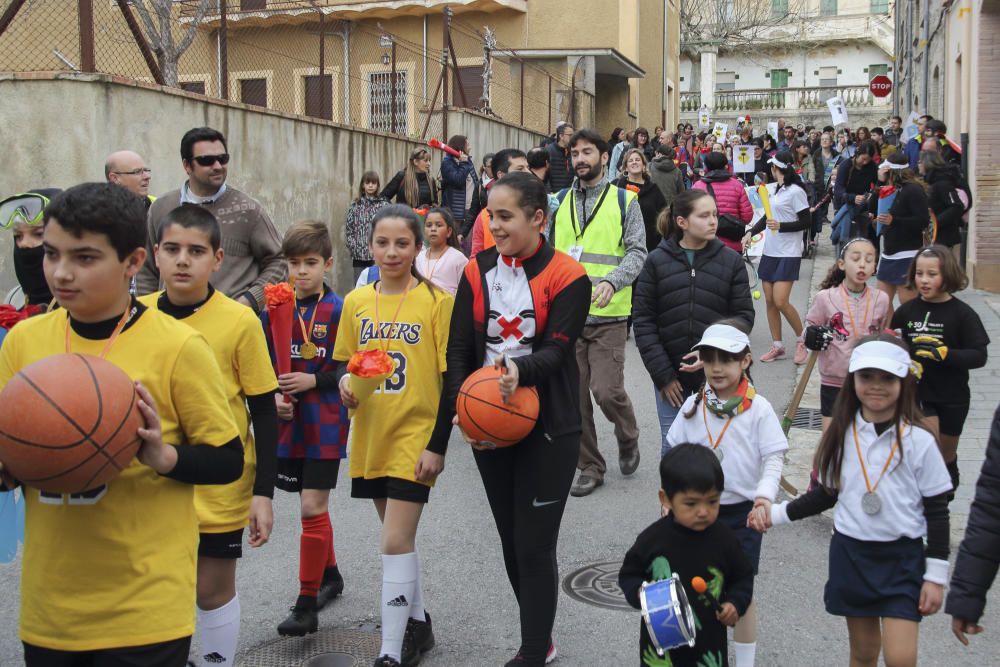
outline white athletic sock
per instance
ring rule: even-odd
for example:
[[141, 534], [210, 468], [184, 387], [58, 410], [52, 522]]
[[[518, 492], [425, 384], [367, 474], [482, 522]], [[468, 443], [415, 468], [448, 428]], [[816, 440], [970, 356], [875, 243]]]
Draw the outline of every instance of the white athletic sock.
[[383, 555], [382, 607], [381, 611], [382, 629], [382, 641], [379, 655], [387, 655], [398, 661], [401, 660], [402, 643], [413, 599], [418, 574], [417, 557], [416, 552], [398, 555]]
[[734, 642], [735, 658], [736, 667], [754, 667], [755, 660], [756, 642], [748, 643]]
[[773, 341], [772, 346], [779, 349], [784, 349], [784, 345], [783, 341]]
[[229, 666], [235, 664], [235, 657], [240, 627], [241, 607], [238, 595], [220, 608], [207, 611], [197, 608], [197, 627], [201, 649], [201, 657], [198, 664], [216, 666]]
[[422, 581], [422, 576], [421, 565], [419, 555], [415, 553], [416, 559], [416, 577], [413, 598], [410, 608], [409, 617], [417, 621], [424, 622], [426, 619], [423, 600]]

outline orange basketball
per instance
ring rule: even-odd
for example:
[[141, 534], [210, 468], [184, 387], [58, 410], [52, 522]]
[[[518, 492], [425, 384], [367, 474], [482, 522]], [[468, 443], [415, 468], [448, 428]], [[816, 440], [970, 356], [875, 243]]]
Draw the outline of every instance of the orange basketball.
[[0, 394], [0, 460], [13, 477], [25, 484], [50, 493], [79, 493], [99, 487], [116, 477], [134, 458], [140, 444], [137, 429], [145, 425], [138, 407], [138, 397], [132, 380], [114, 364], [94, 356], [79, 354], [59, 354], [33, 363], [12, 377]]
[[466, 379], [459, 391], [456, 407], [459, 425], [468, 437], [478, 441], [492, 444], [499, 448], [514, 445], [528, 435], [537, 422], [539, 411], [539, 400], [537, 390], [533, 387], [518, 387], [506, 403], [502, 399], [498, 380], [503, 373], [500, 369], [490, 366], [477, 370]]

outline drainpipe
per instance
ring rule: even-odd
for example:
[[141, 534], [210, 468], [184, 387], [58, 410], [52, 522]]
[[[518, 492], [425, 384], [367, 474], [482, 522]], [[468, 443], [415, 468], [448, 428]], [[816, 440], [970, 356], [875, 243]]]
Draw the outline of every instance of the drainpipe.
[[907, 108], [913, 109], [913, 61], [912, 42], [914, 31], [913, 21], [914, 19], [914, 6], [912, 2], [907, 3], [908, 16], [907, 21], [907, 28], [905, 34], [907, 53]]
[[428, 16], [426, 13], [423, 18], [423, 77], [423, 96], [424, 100], [427, 100], [428, 85], [427, 77], [428, 61]]
[[930, 113], [929, 102], [929, 81], [930, 73], [929, 32], [930, 10], [930, 2], [925, 0], [923, 8], [923, 42], [924, 46], [923, 53], [923, 71], [922, 94], [925, 113]]
[[349, 40], [351, 25], [350, 21], [344, 21], [341, 34], [344, 66], [343, 78], [344, 98], [344, 113], [342, 122], [348, 125], [352, 125], [351, 108], [350, 50], [350, 44]]

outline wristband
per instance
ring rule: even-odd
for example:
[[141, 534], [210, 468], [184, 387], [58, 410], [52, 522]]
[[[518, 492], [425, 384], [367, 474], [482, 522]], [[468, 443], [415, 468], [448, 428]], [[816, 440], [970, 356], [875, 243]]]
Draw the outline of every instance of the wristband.
[[925, 558], [925, 572], [923, 577], [924, 581], [946, 586], [948, 582], [948, 574], [949, 564], [947, 560], [932, 558]]

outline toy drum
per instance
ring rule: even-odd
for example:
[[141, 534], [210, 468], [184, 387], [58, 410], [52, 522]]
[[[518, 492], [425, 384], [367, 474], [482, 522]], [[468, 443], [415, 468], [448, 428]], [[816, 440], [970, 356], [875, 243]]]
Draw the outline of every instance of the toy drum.
[[649, 635], [654, 646], [660, 655], [670, 649], [686, 645], [690, 647], [694, 647], [696, 634], [693, 612], [678, 575], [674, 573], [670, 579], [654, 582], [647, 582], [642, 585], [639, 595], [643, 617]]

